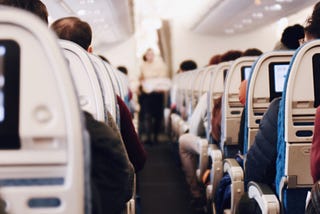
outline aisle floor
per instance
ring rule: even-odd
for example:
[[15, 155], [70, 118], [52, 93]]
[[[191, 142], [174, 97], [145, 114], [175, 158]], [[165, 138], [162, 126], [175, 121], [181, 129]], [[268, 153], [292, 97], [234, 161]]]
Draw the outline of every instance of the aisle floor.
[[190, 197], [187, 185], [184, 178], [184, 175], [177, 160], [177, 154], [173, 144], [168, 139], [165, 135], [161, 135], [159, 143], [155, 145], [145, 145], [148, 154], [148, 158], [144, 168], [138, 175], [138, 190], [141, 202], [141, 214], [194, 214], [190, 204]]

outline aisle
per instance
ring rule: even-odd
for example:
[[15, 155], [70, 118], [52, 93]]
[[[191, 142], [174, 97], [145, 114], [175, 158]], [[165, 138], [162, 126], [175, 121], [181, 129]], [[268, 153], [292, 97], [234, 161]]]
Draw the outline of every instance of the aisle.
[[177, 163], [177, 161], [174, 156], [174, 152], [173, 145], [169, 142], [167, 136], [161, 136], [159, 144], [150, 146], [151, 145], [146, 145], [145, 147], [148, 153], [148, 158], [144, 169], [139, 175], [139, 185], [141, 200], [141, 214], [193, 214], [189, 201], [190, 201], [188, 190], [185, 182], [183, 173]]

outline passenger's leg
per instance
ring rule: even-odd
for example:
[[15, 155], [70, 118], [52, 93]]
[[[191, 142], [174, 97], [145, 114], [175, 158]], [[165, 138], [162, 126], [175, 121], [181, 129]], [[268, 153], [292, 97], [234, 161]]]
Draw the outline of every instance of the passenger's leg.
[[202, 197], [202, 190], [198, 183], [196, 175], [197, 163], [197, 158], [199, 154], [199, 149], [196, 142], [199, 140], [199, 137], [193, 135], [188, 133], [181, 136], [180, 135], [179, 142], [179, 152], [181, 160], [183, 170], [184, 170], [187, 182], [189, 184], [191, 193], [194, 198], [198, 198]]

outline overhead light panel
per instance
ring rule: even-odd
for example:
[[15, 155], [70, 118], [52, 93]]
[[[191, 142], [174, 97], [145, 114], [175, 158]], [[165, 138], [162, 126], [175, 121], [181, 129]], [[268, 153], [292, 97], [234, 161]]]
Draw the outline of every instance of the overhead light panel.
[[265, 6], [265, 10], [268, 11], [278, 11], [282, 10], [282, 8], [281, 4], [276, 4], [269, 6]]
[[264, 16], [262, 12], [256, 12], [252, 14], [253, 19], [254, 18], [259, 19], [263, 18], [263, 16]]
[[244, 24], [251, 24], [253, 22], [252, 19], [248, 19], [250, 18], [247, 19], [243, 19], [242, 22]]
[[235, 30], [234, 32], [234, 29], [230, 28], [229, 29], [225, 29], [225, 33], [228, 34], [234, 34]]

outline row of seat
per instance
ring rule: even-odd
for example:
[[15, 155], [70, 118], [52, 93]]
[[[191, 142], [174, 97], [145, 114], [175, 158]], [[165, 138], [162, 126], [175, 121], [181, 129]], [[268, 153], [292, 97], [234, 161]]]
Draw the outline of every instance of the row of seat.
[[[40, 21], [31, 14], [15, 9], [3, 7], [0, 14], [0, 23], [2, 30], [0, 34], [0, 47], [4, 50], [0, 57], [2, 63], [0, 68], [5, 80], [4, 86], [0, 91], [4, 97], [4, 118], [0, 123], [1, 148], [0, 153], [0, 194], [6, 205], [6, 210], [11, 213], [87, 213], [91, 213], [90, 176], [90, 159], [89, 136], [85, 128], [81, 109], [90, 112], [96, 120], [107, 121], [107, 109], [118, 122], [119, 116], [116, 98], [116, 93], [126, 101], [128, 94], [128, 81], [125, 75], [116, 70], [96, 56], [89, 54], [75, 44], [67, 41], [58, 41], [53, 33]], [[134, 213], [134, 200], [128, 204], [128, 213]]]
[[[276, 183], [277, 189], [277, 196], [270, 196], [270, 189], [267, 196], [262, 194], [262, 190], [256, 190], [258, 185], [252, 183], [249, 187], [249, 195], [258, 201], [263, 213], [280, 213], [280, 206], [282, 213], [302, 213], [305, 206], [306, 191], [310, 189], [312, 182], [309, 168], [311, 139], [313, 135], [313, 124], [315, 112], [315, 108], [319, 103], [317, 80], [319, 41], [313, 41], [300, 48], [295, 52], [291, 51], [274, 51], [263, 54], [260, 58], [250, 57], [243, 57], [231, 63], [223, 63], [197, 71], [177, 75], [174, 80], [177, 90], [177, 111], [183, 110], [183, 104], [195, 105], [189, 102], [194, 95], [196, 100], [202, 93], [208, 92], [208, 114], [210, 118], [213, 99], [223, 95], [221, 142], [219, 146], [209, 144], [210, 126], [207, 130], [206, 141], [202, 141], [200, 146], [208, 149], [202, 149], [199, 158], [199, 169], [197, 175], [201, 177], [208, 161], [203, 160], [210, 157], [212, 161], [210, 184], [207, 188], [207, 197], [212, 200], [217, 186], [224, 172], [229, 173], [232, 181], [231, 213], [234, 213], [240, 198], [244, 192], [243, 179], [244, 175], [242, 169], [235, 160], [227, 157], [233, 157], [232, 146], [237, 145], [240, 116], [243, 108], [238, 99], [238, 87], [245, 74], [245, 67], [253, 67], [248, 79], [247, 94], [245, 109], [245, 136], [243, 153], [246, 154], [253, 142], [259, 127], [259, 123], [273, 98], [282, 96], [279, 115], [278, 142], [277, 175]], [[177, 114], [172, 116], [172, 130], [176, 137], [187, 131], [188, 123]], [[183, 83], [192, 78], [198, 80], [202, 77], [193, 78], [197, 75], [202, 76], [210, 75], [210, 87], [206, 88], [198, 93], [200, 84], [205, 85], [199, 81], [195, 81], [192, 87], [186, 87]], [[282, 93], [282, 86], [285, 93]], [[204, 146], [205, 142], [209, 145]]]

